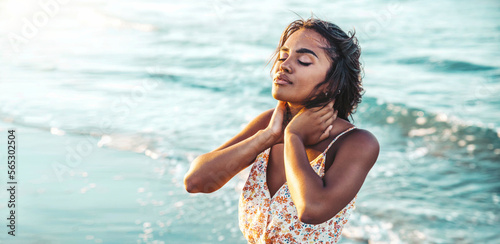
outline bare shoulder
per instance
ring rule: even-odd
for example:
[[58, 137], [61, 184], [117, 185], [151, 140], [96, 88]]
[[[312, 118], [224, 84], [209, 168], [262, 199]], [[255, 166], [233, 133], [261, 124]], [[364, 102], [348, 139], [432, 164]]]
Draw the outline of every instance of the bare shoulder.
[[345, 143], [350, 143], [365, 147], [374, 148], [379, 148], [379, 144], [377, 139], [376, 138], [372, 133], [367, 130], [358, 128], [352, 130], [346, 138]]
[[379, 155], [380, 147], [379, 143], [376, 137], [369, 131], [364, 129], [356, 128], [351, 131], [345, 135], [342, 141], [339, 146], [337, 154], [339, 155], [343, 155], [358, 159], [366, 164], [370, 167], [374, 164]]

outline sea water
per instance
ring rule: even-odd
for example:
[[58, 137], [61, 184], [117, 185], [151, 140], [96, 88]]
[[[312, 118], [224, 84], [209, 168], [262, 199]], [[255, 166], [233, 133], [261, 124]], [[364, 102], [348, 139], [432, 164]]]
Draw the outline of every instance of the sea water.
[[[244, 171], [214, 194], [187, 194], [181, 180], [196, 156], [214, 149], [233, 136], [256, 115], [277, 104], [271, 95], [270, 65], [266, 65], [285, 27], [299, 16], [306, 18], [312, 14], [337, 24], [346, 31], [355, 30], [362, 49], [364, 97], [351, 122], [375, 134], [381, 145], [379, 158], [358, 194], [357, 207], [343, 233], [342, 243], [493, 243], [499, 240], [500, 208], [500, 98], [500, 5], [498, 1], [277, 1], [273, 2], [232, 0], [188, 1], [103, 1], [16, 1], [0, 0], [0, 137], [2, 163], [6, 161], [7, 129], [16, 129], [18, 134], [18, 176], [17, 237], [8, 236], [5, 224], [0, 235], [1, 243], [245, 243], [238, 228], [237, 201], [248, 171]], [[6, 225], [8, 192], [1, 191], [0, 214]], [[2, 184], [7, 181], [6, 162], [1, 176]]]

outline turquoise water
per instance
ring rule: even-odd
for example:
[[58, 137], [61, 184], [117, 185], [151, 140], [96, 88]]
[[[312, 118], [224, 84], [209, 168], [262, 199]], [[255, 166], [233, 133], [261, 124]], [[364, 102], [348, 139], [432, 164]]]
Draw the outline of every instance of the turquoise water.
[[[237, 0], [221, 1], [67, 1], [43, 7], [36, 1], [0, 1], [0, 136], [6, 138], [8, 128], [18, 129], [19, 147], [18, 237], [13, 238], [5, 234], [7, 229], [2, 226], [1, 243], [245, 243], [237, 226], [237, 203], [240, 190], [248, 172], [243, 172], [216, 193], [194, 195], [186, 194], [181, 181], [193, 158], [218, 146], [234, 135], [252, 118], [276, 104], [270, 94], [271, 84], [267, 62], [278, 42], [282, 30], [299, 15], [308, 17], [312, 11], [319, 17], [335, 22], [345, 30], [356, 29], [362, 47], [365, 95], [354, 117], [354, 124], [375, 134], [381, 145], [381, 153], [358, 196], [357, 207], [343, 235], [342, 243], [494, 243], [499, 239], [500, 209], [500, 103], [497, 95], [500, 90], [500, 5], [497, 1], [303, 1], [249, 2]], [[7, 217], [7, 191], [0, 192], [0, 216]], [[0, 139], [1, 148], [6, 148], [6, 139]], [[5, 170], [0, 180], [6, 182]]]

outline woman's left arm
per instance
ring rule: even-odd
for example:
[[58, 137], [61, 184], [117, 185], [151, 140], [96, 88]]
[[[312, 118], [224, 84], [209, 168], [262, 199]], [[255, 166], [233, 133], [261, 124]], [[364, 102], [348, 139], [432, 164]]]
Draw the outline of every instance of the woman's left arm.
[[[332, 165], [321, 179], [311, 167], [304, 146], [323, 140], [321, 135], [330, 130], [329, 123], [331, 111], [321, 111], [329, 108], [325, 108], [320, 110], [304, 109], [289, 123], [285, 131], [284, 144], [285, 170], [287, 183], [301, 222], [311, 224], [319, 224], [333, 217], [353, 199], [361, 187], [369, 171], [375, 163], [379, 153], [379, 145], [377, 139], [369, 132], [365, 130], [355, 130], [346, 135], [336, 154], [335, 159]], [[326, 120], [320, 119], [326, 117]]]

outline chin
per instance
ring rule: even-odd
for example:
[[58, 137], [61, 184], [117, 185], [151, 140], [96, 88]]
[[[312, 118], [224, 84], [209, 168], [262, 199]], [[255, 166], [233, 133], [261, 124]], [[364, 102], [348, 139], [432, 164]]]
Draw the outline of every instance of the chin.
[[273, 86], [272, 90], [272, 94], [273, 98], [279, 101], [289, 102], [294, 103], [300, 104], [304, 102], [306, 98], [306, 97], [297, 96], [294, 92], [289, 90], [280, 88], [275, 86]]
[[283, 95], [274, 88], [272, 90], [272, 94], [273, 98], [279, 101], [287, 101]]
[[274, 99], [278, 100], [279, 101], [289, 102], [296, 103], [300, 103], [300, 101], [296, 101], [296, 100], [289, 96], [287, 96], [284, 94], [277, 92], [279, 93], [276, 93], [273, 91], [272, 95]]

